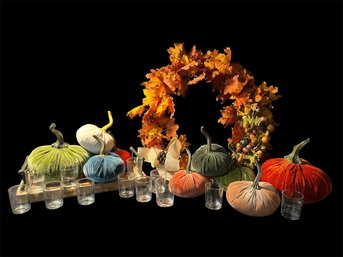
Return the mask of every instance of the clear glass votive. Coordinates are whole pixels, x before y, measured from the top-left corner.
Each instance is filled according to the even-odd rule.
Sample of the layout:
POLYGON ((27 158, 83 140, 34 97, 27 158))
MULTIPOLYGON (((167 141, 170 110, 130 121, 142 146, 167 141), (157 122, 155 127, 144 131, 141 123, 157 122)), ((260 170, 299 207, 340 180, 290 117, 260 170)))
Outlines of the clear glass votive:
POLYGON ((152 199, 152 182, 150 176, 140 176, 135 178, 135 188, 136 200, 143 203, 148 202, 152 199))
POLYGON ((94 180, 90 178, 80 178, 82 179, 78 179, 76 183, 77 187, 77 199, 79 204, 82 205, 89 205, 93 203, 94 203, 95 199, 94 184, 94 180))
POLYGON ((44 185, 43 191, 44 195, 44 200, 46 208, 51 210, 59 208, 62 206, 63 206, 63 190, 62 185, 60 181, 49 181, 51 182, 46 182, 44 185))
POLYGON ((218 210, 222 208, 223 196, 223 191, 224 191, 223 187, 216 183, 210 182, 206 182, 205 185, 205 206, 209 209, 214 210, 218 210))
POLYGON ((118 188, 119 196, 123 198, 129 198, 134 196, 135 192, 135 182, 133 178, 129 176, 129 173, 127 172, 123 172, 117 175, 119 176, 117 177, 118 181, 118 188))

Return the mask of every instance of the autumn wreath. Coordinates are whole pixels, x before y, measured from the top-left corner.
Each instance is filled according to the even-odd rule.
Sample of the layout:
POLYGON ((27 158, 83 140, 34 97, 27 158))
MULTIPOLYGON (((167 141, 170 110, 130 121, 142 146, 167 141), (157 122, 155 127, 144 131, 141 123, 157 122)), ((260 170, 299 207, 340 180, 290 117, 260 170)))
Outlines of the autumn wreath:
POLYGON ((272 111, 272 102, 279 98, 277 87, 269 86, 264 82, 260 86, 255 85, 254 77, 241 65, 237 63, 231 63, 231 48, 225 48, 224 53, 220 53, 216 50, 208 51, 204 54, 193 46, 189 52, 186 51, 183 43, 176 43, 168 49, 170 64, 158 69, 153 69, 145 77, 149 80, 142 83, 145 97, 140 105, 127 112, 129 117, 142 116, 142 127, 138 132, 143 146, 147 148, 155 147, 163 150, 172 138, 178 138, 182 144, 180 166, 185 168, 187 161, 187 155, 184 151, 189 144, 186 135, 177 135, 179 126, 174 119, 175 107, 173 100, 174 95, 185 96, 189 86, 194 85, 201 81, 212 84, 212 91, 218 91, 217 101, 221 101, 224 106, 221 111, 221 117, 217 121, 227 127, 232 125, 232 133, 228 141, 228 145, 231 151, 242 164, 250 165, 245 156, 251 157, 256 156, 260 158, 271 149, 270 137, 275 127, 272 111))

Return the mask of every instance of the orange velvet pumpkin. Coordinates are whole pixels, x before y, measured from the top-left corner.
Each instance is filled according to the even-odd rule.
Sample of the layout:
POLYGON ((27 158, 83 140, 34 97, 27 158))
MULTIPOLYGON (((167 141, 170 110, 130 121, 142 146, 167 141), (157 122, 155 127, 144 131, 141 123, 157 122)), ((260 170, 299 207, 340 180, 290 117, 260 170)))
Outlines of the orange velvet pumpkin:
POLYGON ((262 165, 263 172, 261 177, 261 181, 265 181, 270 183, 281 191, 285 189, 294 189, 303 193, 304 195, 304 203, 313 203, 322 200, 330 194, 332 190, 332 182, 330 177, 325 172, 309 163, 308 161, 299 157, 299 152, 304 146, 310 142, 309 138, 295 146, 294 147, 292 153, 282 158, 273 158, 266 161, 262 165))
POLYGON ((235 209, 240 212, 249 216, 261 217, 266 216, 273 214, 280 205, 280 192, 268 182, 259 182, 262 171, 259 162, 255 158, 255 164, 257 168, 258 172, 256 177, 254 181, 235 181, 229 184, 226 193, 226 198, 229 204, 235 209))
POLYGON ((188 161, 186 170, 180 170, 175 173, 171 178, 169 184, 170 189, 175 195, 186 198, 191 198, 196 197, 204 193, 205 189, 205 183, 209 181, 209 179, 200 174, 196 172, 192 172, 190 169, 191 163, 191 154, 188 148, 185 149, 188 155, 188 161))

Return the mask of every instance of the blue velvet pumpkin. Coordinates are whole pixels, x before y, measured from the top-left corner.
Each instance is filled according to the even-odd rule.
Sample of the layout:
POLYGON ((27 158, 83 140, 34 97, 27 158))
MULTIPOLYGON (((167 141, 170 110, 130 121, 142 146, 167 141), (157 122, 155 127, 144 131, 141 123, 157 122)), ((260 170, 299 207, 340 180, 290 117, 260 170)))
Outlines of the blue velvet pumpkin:
POLYGON ((113 181, 117 179, 117 175, 125 170, 124 162, 119 155, 115 154, 117 153, 110 152, 106 154, 103 154, 104 148, 104 143, 98 136, 93 136, 98 140, 99 140, 102 145, 102 147, 99 155, 95 155, 89 158, 83 167, 83 172, 85 176, 91 178, 96 182, 108 182, 113 181))

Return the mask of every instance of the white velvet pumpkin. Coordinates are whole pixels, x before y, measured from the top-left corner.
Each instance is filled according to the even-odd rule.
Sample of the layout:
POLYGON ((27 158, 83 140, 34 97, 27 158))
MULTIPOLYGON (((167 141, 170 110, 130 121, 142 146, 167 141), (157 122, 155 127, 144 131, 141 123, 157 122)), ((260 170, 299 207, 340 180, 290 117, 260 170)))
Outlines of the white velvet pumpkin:
POLYGON ((111 151, 115 144, 114 139, 109 133, 102 131, 102 129, 92 124, 86 124, 79 128, 76 133, 76 137, 79 144, 84 148, 90 152, 94 154, 99 154, 101 149, 101 144, 92 136, 95 135, 103 140, 105 144, 105 153, 107 153, 111 151))
POLYGON ((100 142, 95 139, 94 135, 98 137, 104 142, 105 146, 104 152, 105 154, 109 152, 113 149, 115 145, 115 141, 114 137, 110 134, 106 132, 107 129, 112 126, 113 122, 113 119, 110 111, 108 111, 109 123, 103 127, 101 128, 95 125, 91 124, 87 124, 82 126, 77 130, 76 134, 76 138, 79 144, 84 148, 90 152, 94 154, 99 154, 101 150, 101 146, 100 142))

